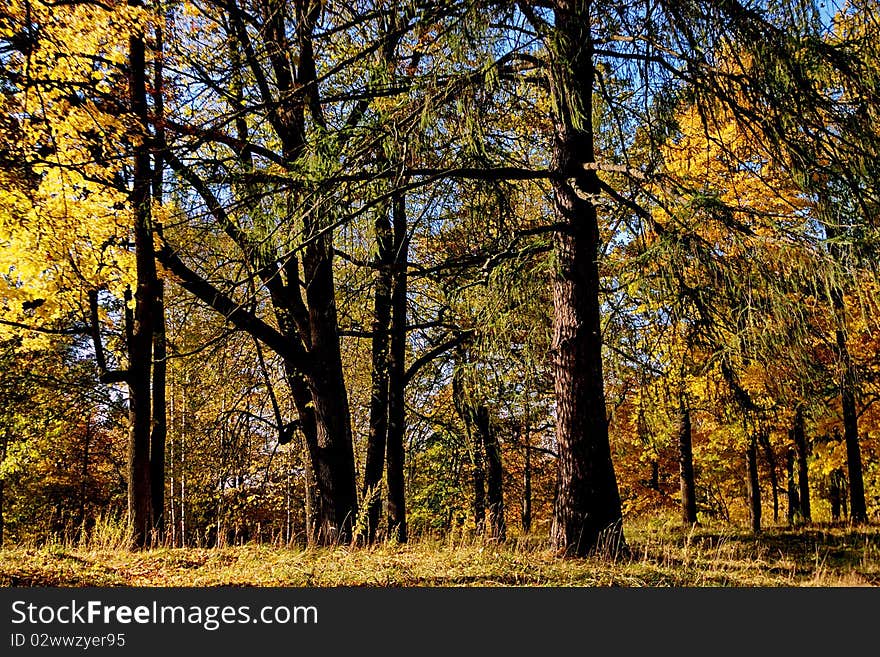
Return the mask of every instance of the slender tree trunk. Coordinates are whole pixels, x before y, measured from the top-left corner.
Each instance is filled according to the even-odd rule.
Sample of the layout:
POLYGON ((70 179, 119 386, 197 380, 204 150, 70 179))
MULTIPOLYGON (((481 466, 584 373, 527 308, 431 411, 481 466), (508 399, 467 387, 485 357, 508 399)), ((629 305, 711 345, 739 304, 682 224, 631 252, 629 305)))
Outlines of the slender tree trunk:
POLYGON ((530 432, 527 427, 524 433, 524 458, 523 481, 523 495, 522 500, 521 523, 523 533, 527 534, 531 531, 532 519, 532 480, 531 449, 530 432))
MULTIPOLYGON (((154 528, 159 540, 163 540, 165 529, 165 470, 167 429, 167 416, 166 389, 167 367, 166 329, 164 299, 164 281, 158 278, 155 282, 153 341, 152 403, 152 423, 150 443, 151 495, 151 508, 154 528)), ((154 46, 155 56, 152 90, 153 112, 156 117, 155 138, 156 145, 152 175, 152 196, 155 203, 162 204, 164 200, 164 162, 165 138, 162 126, 164 119, 164 76, 163 72, 164 44, 164 30, 161 24, 155 28, 154 46)))
POLYGON ((591 27, 592 14, 590 0, 557 0, 553 5, 555 17, 551 47, 551 92, 554 108, 554 141, 551 165, 555 218, 561 229, 554 233, 555 258, 553 356, 557 408, 558 482, 550 540, 556 549, 566 554, 582 556, 600 549, 616 551, 624 545, 621 504, 610 451, 603 381, 598 261, 600 241, 597 208, 593 200, 602 192, 597 172, 584 166, 595 163, 592 98, 595 76, 591 27))
POLYGON ((683 403, 679 410, 679 425, 678 429, 679 441, 679 462, 682 522, 687 528, 698 522, 695 489, 695 474, 693 462, 692 439, 692 431, 690 411, 683 403))
POLYGON ((386 212, 379 212, 375 224, 378 252, 376 262, 377 268, 375 285, 372 351, 370 422, 364 473, 362 497, 367 505, 367 541, 371 543, 375 540, 380 518, 381 506, 381 485, 386 455, 388 427, 389 395, 389 332, 391 324, 391 291, 393 274, 392 270, 394 259, 394 241, 391 223, 386 212))
POLYGON ((844 435, 846 450, 850 497, 850 518, 855 523, 862 523, 867 522, 867 512, 864 489, 862 464, 859 441, 858 428, 858 419, 856 407, 856 379, 855 370, 850 355, 844 330, 837 330, 837 343, 841 359, 843 370, 840 389, 843 413, 844 435))
POLYGON ((160 541, 164 535, 165 523, 164 513, 165 505, 165 458, 167 434, 166 405, 167 354, 164 303, 164 280, 156 280, 155 316, 153 343, 152 410, 152 427, 150 441, 150 454, 151 504, 154 528, 160 541))
POLYGON ((463 347, 459 346, 456 353, 459 363, 455 370, 452 381, 454 406, 458 415, 463 422, 473 468, 473 504, 474 526, 476 535, 483 535, 485 528, 486 504, 486 490, 484 460, 483 456, 484 444, 479 428, 475 424, 475 414, 470 396, 470 391, 465 389, 464 375, 461 368, 467 360, 467 352, 463 347))
POLYGON ((787 489, 788 493, 787 518, 789 526, 795 525, 799 517, 803 517, 797 485, 795 477, 795 452, 794 448, 790 448, 787 453, 786 457, 787 489))
MULTIPOLYGON (((836 338, 838 362, 840 373, 839 385, 843 415, 844 435, 847 457, 847 468, 849 483, 851 520, 856 523, 867 522, 867 510, 865 498, 862 462, 859 441, 857 406, 858 383, 856 370, 849 349, 847 331, 846 308, 842 290, 836 286, 831 289, 830 297, 836 320, 836 338)), ((833 241, 829 248, 831 253, 839 263, 844 260, 840 245, 833 241)), ((837 227, 825 225, 826 234, 832 241, 841 232, 837 227)))
POLYGON ((751 528, 754 534, 760 533, 761 529, 761 520, 762 506, 757 457, 757 442, 756 435, 750 435, 747 451, 747 490, 748 494, 751 528))
POLYGON ((842 471, 838 469, 833 471, 830 476, 829 497, 831 511, 832 521, 836 522, 840 520, 841 516, 842 500, 842 471))
POLYGON ((394 264, 391 295, 391 327, 389 365, 388 426, 387 443, 387 475, 388 497, 387 503, 389 536, 400 542, 407 542, 407 527, 404 478, 405 466, 404 438, 406 430, 405 377, 407 306, 408 274, 407 270, 409 242, 405 197, 402 193, 396 193, 392 200, 392 216, 395 260, 394 264))
POLYGON ((763 430, 759 433, 758 438, 768 465, 768 471, 771 489, 773 505, 773 515, 774 523, 778 522, 779 508, 779 500, 778 493, 779 487, 776 458, 768 434, 763 430))
POLYGON ((132 546, 139 549, 148 545, 152 526, 150 460, 151 406, 151 373, 156 275, 150 208, 150 151, 146 136, 147 114, 146 89, 145 48, 142 35, 133 35, 129 41, 129 85, 131 109, 145 135, 134 146, 133 184, 130 198, 134 214, 134 238, 137 284, 131 339, 128 346, 129 358, 128 379, 130 403, 130 423, 128 453, 128 515, 132 546))
MULTIPOLYGON (((0 478, 0 548, 3 548, 5 524, 4 508, 5 502, 5 483, 3 478, 0 478)), ((0 441, 0 465, 2 465, 6 457, 8 444, 8 435, 4 432, 0 441)))
POLYGON ((799 405, 796 410, 793 429, 793 437, 797 453, 797 463, 799 492, 800 512, 804 522, 811 523, 811 512, 809 482, 808 457, 809 446, 806 437, 803 407, 799 405))
POLYGON ((506 527, 503 494, 503 472, 500 446, 490 416, 488 409, 483 403, 474 409, 473 420, 477 438, 481 445, 486 464, 486 509, 488 513, 488 526, 490 538, 503 542, 506 538, 506 527))
POLYGON ((82 537, 85 538, 86 532, 86 503, 88 488, 87 484, 88 478, 88 467, 90 451, 91 433, 91 418, 87 416, 86 419, 81 462, 80 467, 80 484, 79 499, 78 522, 82 537))

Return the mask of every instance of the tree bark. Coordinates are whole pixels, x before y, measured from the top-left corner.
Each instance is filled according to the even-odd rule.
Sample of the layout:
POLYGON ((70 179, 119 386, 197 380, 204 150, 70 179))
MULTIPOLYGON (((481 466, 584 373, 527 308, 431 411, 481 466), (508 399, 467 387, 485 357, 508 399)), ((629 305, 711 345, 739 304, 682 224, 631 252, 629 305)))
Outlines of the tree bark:
POLYGON ((768 465, 768 473, 770 481, 773 505, 773 517, 774 523, 778 522, 779 508, 779 499, 778 495, 779 487, 776 458, 771 444, 767 432, 762 429, 758 436, 758 438, 768 465))
POLYGON ((843 473, 841 469, 836 469, 830 473, 829 499, 830 500, 832 521, 836 522, 840 520, 841 516, 841 511, 845 506, 843 499, 843 486, 845 485, 843 473))
POLYGON ((751 528, 753 533, 758 534, 761 530, 761 522, 762 506, 757 457, 757 438, 753 433, 749 438, 746 457, 747 463, 747 488, 749 505, 751 528))
POLYGON ((154 528, 160 539, 164 535, 165 523, 164 511, 165 505, 165 459, 167 432, 166 405, 167 352, 166 345, 166 333, 164 307, 164 280, 156 280, 155 317, 153 341, 152 408, 152 427, 150 441, 150 453, 151 505, 154 528))
MULTIPOLYGON (((840 391, 843 414, 844 436, 847 458, 847 466, 850 494, 850 517, 853 523, 862 523, 867 522, 867 512, 864 489, 863 473, 858 431, 858 417, 856 407, 856 374, 847 343, 845 329, 838 329, 836 333, 837 343, 841 364, 843 371, 841 376, 840 391)), ((840 298, 840 311, 842 315, 842 298, 840 298)))
MULTIPOLYGON (((839 369, 839 386, 843 416, 844 435, 847 457, 847 468, 849 483, 850 517, 853 523, 867 523, 867 510, 865 498, 862 462, 859 441, 857 404, 858 380, 856 371, 848 345, 846 310, 843 292, 838 286, 831 287, 830 296, 837 326, 835 333, 839 369)), ((826 224, 825 228, 827 237, 832 240, 828 250, 839 263, 844 259, 840 245, 833 241, 841 231, 836 227, 826 224)))
POLYGON ((678 429, 679 443, 679 462, 682 522, 687 527, 692 526, 698 522, 695 489, 695 474, 693 462, 691 412, 683 402, 679 410, 679 425, 678 429))
POLYGON ((532 482, 531 447, 530 432, 528 426, 524 432, 524 458, 523 481, 523 491, 521 517, 521 525, 523 533, 527 534, 531 531, 532 519, 532 482))
POLYGON ((135 141, 133 152, 133 181, 130 199, 134 215, 134 238, 137 284, 134 300, 133 322, 128 346, 129 362, 128 372, 129 402, 128 479, 128 518, 132 547, 141 548, 148 546, 152 525, 150 459, 151 407, 151 371, 154 322, 154 301, 156 294, 156 274, 150 208, 150 151, 146 134, 147 116, 145 48, 142 35, 132 35, 129 41, 129 88, 131 109, 143 132, 135 141))
POLYGON ((797 453, 797 462, 798 478, 800 513, 805 523, 811 522, 811 513, 808 464, 809 448, 806 436, 803 407, 799 405, 796 409, 793 428, 793 438, 797 453))
POLYGON ((553 104, 554 138, 551 166, 555 220, 561 228, 554 233, 555 260, 553 341, 552 348, 557 408, 556 433, 559 456, 557 462, 557 488, 550 542, 563 554, 582 556, 601 549, 614 552, 624 546, 620 498, 610 452, 603 380, 598 261, 600 241, 596 199, 602 191, 596 171, 583 166, 595 162, 592 120, 595 76, 591 27, 592 12, 590 0, 557 0, 553 5, 555 18, 552 32, 550 85, 553 104))
POLYGON ((407 527, 405 493, 405 457, 404 442, 406 427, 405 389, 406 383, 406 336, 408 275, 407 268, 409 245, 408 225, 406 213, 405 196, 400 192, 392 197, 392 224, 394 243, 394 261, 391 296, 391 328, 389 362, 388 426, 387 443, 387 475, 388 497, 387 504, 389 537, 400 542, 407 542, 407 527))
MULTIPOLYGON (((0 548, 2 548, 4 541, 5 519, 4 513, 5 507, 5 482, 3 478, 0 478, 0 548)), ((2 440, 0 440, 0 465, 2 465, 6 457, 8 444, 8 435, 4 431, 2 435, 2 440)))
POLYGON ((351 425, 346 386, 343 375, 332 266, 332 243, 327 234, 315 239, 316 233, 309 231, 311 240, 306 248, 303 262, 311 335, 311 347, 310 352, 311 370, 306 379, 313 402, 320 458, 315 471, 321 495, 319 538, 324 543, 349 542, 352 537, 353 522, 357 512, 357 498, 351 425))
POLYGON ((382 503, 381 486, 386 454, 389 408, 389 334, 391 323, 391 293, 393 274, 392 269, 394 261, 394 241, 391 224, 386 211, 380 211, 375 222, 377 246, 376 271, 372 333, 372 349, 371 388, 369 431, 365 463, 362 497, 367 507, 366 541, 370 543, 375 541, 379 523, 382 503))
POLYGON ((480 404, 474 410, 472 418, 485 460, 486 466, 486 508, 488 515, 489 538, 498 541, 504 541, 506 537, 506 527, 503 494, 503 471, 500 445, 487 408, 484 404, 480 404))
POLYGON ((795 452, 794 448, 790 448, 787 453, 786 458, 787 486, 787 518, 789 526, 794 526, 803 515, 795 475, 795 452))
MULTIPOLYGON (((166 329, 164 299, 164 281, 158 278, 155 282, 153 344, 152 401, 152 424, 150 441, 151 507, 154 528, 161 541, 165 531, 165 477, 166 443, 168 430, 166 389, 167 365, 166 329)), ((164 130, 161 126, 164 121, 164 27, 160 24, 155 27, 154 44, 153 84, 152 88, 153 112, 156 117, 154 161, 152 175, 152 199, 159 204, 164 202, 164 152, 166 148, 164 130)))

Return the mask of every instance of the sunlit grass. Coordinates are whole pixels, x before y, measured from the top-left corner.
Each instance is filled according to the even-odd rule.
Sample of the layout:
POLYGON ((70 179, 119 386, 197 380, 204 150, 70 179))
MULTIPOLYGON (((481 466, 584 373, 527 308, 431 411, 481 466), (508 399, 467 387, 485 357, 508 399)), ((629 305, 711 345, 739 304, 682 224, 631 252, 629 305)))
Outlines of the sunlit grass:
POLYGON ((423 538, 406 545, 384 544, 368 548, 281 548, 263 545, 248 545, 215 549, 195 548, 159 548, 132 554, 105 536, 89 544, 50 543, 39 547, 11 547, 0 551, 0 586, 518 586, 847 586, 880 585, 880 528, 873 526, 859 528, 818 526, 796 530, 772 527, 756 537, 741 529, 709 526, 685 530, 665 521, 628 523, 626 531, 630 552, 626 558, 559 559, 539 537, 515 537, 502 546, 465 537, 423 538))

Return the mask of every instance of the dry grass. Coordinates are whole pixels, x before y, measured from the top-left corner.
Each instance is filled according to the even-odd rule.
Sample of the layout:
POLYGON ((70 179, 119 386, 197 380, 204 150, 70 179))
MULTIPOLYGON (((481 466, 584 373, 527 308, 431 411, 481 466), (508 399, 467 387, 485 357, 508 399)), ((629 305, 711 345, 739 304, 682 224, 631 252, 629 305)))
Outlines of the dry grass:
POLYGON ((815 527, 801 530, 771 529, 756 537, 737 529, 708 527, 685 531, 657 521, 627 525, 626 532, 631 551, 627 558, 558 559, 537 540, 514 539, 505 545, 482 544, 467 540, 420 540, 408 545, 387 544, 367 549, 350 547, 291 549, 254 545, 216 549, 186 549, 162 548, 129 554, 106 538, 89 545, 54 545, 0 550, 0 586, 555 586, 649 586, 670 587, 739 586, 847 586, 880 585, 880 528, 815 527))

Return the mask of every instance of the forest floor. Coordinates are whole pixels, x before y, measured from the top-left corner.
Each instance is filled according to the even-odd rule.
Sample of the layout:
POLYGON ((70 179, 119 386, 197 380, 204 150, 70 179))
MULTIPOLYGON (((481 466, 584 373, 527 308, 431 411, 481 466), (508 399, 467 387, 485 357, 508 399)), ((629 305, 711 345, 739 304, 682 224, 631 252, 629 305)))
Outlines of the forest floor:
POLYGON ((497 586, 644 586, 671 587, 734 586, 880 586, 880 527, 815 526, 802 529, 769 528, 756 537, 741 529, 701 527, 688 531, 657 523, 643 522, 624 526, 631 554, 625 558, 559 559, 539 541, 514 538, 504 545, 447 539, 421 539, 406 545, 385 544, 371 548, 282 548, 255 544, 222 548, 160 548, 134 553, 111 547, 51 544, 40 547, 13 547, 0 550, 0 586, 497 586))

